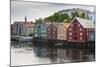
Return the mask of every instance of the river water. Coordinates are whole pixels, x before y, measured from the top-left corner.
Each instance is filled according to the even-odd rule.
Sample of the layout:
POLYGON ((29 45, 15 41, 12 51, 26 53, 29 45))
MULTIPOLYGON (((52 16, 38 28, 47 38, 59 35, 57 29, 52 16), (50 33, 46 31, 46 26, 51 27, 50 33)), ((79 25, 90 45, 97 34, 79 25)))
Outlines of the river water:
POLYGON ((16 43, 18 44, 13 43, 11 47, 11 66, 15 66, 26 65, 30 65, 45 64, 60 63, 65 63, 80 62, 86 62, 95 61, 95 56, 94 49, 84 48, 59 48, 49 47, 45 47, 33 46, 33 43, 16 43))

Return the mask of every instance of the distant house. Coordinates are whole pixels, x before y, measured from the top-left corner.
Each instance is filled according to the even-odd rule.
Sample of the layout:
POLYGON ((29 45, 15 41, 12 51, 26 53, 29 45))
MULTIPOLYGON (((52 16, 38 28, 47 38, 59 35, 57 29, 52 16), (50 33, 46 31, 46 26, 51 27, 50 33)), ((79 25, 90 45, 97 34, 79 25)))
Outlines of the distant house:
POLYGON ((91 41, 95 41, 95 26, 93 22, 93 21, 81 18, 77 17, 75 17, 71 22, 67 29, 67 41, 70 42, 82 42, 80 43, 91 41))
POLYGON ((82 13, 85 17, 85 18, 89 18, 88 19, 93 21, 94 23, 95 21, 95 11, 92 12, 90 11, 78 8, 71 8, 73 9, 68 9, 60 11, 59 10, 59 14, 66 14, 67 13, 70 17, 71 19, 73 15, 75 12, 81 13, 80 14, 82 13))
POLYGON ((57 27, 54 25, 56 24, 50 23, 47 28, 47 35, 48 39, 53 40, 57 40, 57 27))
POLYGON ((47 26, 43 23, 36 23, 34 27, 34 37, 37 38, 35 37, 39 38, 43 38, 46 39, 47 37, 47 26))
POLYGON ((34 25, 32 21, 27 21, 27 18, 25 16, 25 21, 15 21, 12 25, 12 29, 13 29, 12 33, 15 35, 22 36, 29 36, 32 32, 33 34, 33 29, 34 31, 33 27, 34 25))
POLYGON ((14 35, 19 35, 20 36, 25 34, 23 34, 24 30, 24 26, 23 28, 24 24, 24 22, 20 21, 16 21, 15 23, 14 21, 13 28, 12 27, 13 31, 12 31, 14 35))
POLYGON ((34 28, 34 23, 32 22, 25 22, 24 25, 24 34, 25 36, 29 36, 33 34, 34 28))

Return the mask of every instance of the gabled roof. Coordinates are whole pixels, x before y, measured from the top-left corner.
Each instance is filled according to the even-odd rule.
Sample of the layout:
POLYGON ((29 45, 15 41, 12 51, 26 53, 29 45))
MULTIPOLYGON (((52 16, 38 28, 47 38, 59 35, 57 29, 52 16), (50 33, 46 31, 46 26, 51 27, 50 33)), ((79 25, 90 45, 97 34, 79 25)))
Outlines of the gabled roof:
POLYGON ((75 19, 85 28, 95 28, 94 22, 90 20, 77 17, 76 17, 71 21, 70 25, 74 20, 75 19))
POLYGON ((43 23, 36 23, 35 26, 40 25, 42 25, 46 27, 48 26, 48 24, 41 22, 43 23))
POLYGON ((25 22, 24 25, 25 28, 33 28, 34 24, 31 22, 25 22))
POLYGON ((24 22, 26 21, 15 21, 14 24, 24 24, 22 25, 26 28, 32 28, 34 25, 32 21, 24 22))
POLYGON ((64 23, 63 25, 64 25, 67 29, 70 23, 64 23))

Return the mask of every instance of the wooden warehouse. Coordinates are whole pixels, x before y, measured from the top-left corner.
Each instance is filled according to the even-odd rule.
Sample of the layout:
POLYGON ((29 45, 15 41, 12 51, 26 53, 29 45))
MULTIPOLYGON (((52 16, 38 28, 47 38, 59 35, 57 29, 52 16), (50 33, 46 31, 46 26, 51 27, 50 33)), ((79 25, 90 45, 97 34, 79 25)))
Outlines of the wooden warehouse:
POLYGON ((61 22, 63 23, 56 23, 57 31, 57 40, 66 40, 66 33, 67 31, 66 30, 69 24, 70 23, 65 23, 61 22))
POLYGON ((43 23, 37 23, 36 25, 35 23, 34 30, 34 38, 38 38, 47 39, 47 26, 43 23))
POLYGON ((47 28, 47 38, 51 40, 57 40, 57 27, 54 25, 56 24, 50 23, 47 28))
POLYGON ((68 25, 67 34, 67 41, 70 42, 77 42, 84 43, 90 41, 95 41, 95 26, 93 22, 93 21, 81 18, 77 17, 75 17, 71 22, 69 26, 68 25))

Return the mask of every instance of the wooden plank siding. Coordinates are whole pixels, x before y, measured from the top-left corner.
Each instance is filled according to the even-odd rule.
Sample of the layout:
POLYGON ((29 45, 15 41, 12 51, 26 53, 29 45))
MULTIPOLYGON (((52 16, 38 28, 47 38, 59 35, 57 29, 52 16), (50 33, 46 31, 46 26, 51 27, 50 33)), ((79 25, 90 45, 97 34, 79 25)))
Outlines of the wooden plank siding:
MULTIPOLYGON (((74 20, 71 22, 71 24, 69 25, 68 29, 66 29, 67 30, 67 37, 66 37, 68 42, 80 42, 81 43, 84 42, 85 43, 85 42, 88 42, 90 40, 89 38, 91 38, 91 35, 92 37, 95 36, 93 32, 94 28, 84 28, 84 26, 82 25, 81 24, 80 21, 77 20, 75 17, 74 20), (90 33, 90 30, 92 31, 92 34, 90 33), (93 36, 92 35, 93 35, 93 36)), ((83 20, 83 19, 82 19, 83 20)), ((85 22, 84 23, 85 23, 85 22)))
POLYGON ((52 23, 48 25, 47 30, 47 35, 48 39, 53 40, 57 40, 57 27, 53 24, 52 23))
POLYGON ((66 31, 67 27, 69 24, 70 23, 65 23, 61 22, 63 23, 58 23, 56 24, 57 30, 57 40, 66 40, 66 31))
POLYGON ((41 23, 42 24, 35 24, 34 29, 34 37, 37 38, 35 37, 39 38, 42 38, 47 39, 47 29, 46 25, 41 23))

